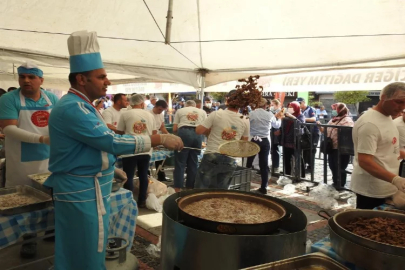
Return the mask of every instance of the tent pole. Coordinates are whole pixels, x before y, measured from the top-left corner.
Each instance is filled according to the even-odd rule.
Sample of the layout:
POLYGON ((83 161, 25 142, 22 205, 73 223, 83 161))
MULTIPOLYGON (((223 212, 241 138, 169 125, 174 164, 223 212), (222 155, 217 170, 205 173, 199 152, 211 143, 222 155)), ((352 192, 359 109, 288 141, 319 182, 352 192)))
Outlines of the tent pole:
POLYGON ((170 44, 171 38, 171 31, 172 23, 173 15, 172 17, 173 4, 173 0, 169 0, 169 2, 167 14, 166 34, 165 35, 165 44, 170 44))
POLYGON ((205 81, 205 74, 203 73, 204 74, 200 74, 202 75, 201 82, 200 98, 203 103, 204 101, 204 97, 205 81))

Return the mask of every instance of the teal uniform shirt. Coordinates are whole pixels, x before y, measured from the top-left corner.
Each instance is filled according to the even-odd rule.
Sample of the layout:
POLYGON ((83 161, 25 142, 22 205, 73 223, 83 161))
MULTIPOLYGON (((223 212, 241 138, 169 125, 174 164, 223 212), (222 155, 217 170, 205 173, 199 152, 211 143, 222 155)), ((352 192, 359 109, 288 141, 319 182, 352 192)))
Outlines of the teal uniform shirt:
MULTIPOLYGON (((20 88, 3 95, 0 98, 0 119, 2 120, 7 119, 11 119, 18 120, 19 116, 19 113, 21 109, 20 95, 20 88)), ((39 100, 35 101, 30 98, 25 98, 26 106, 29 107, 38 107, 38 111, 43 107, 48 106, 48 104, 44 97, 41 96, 39 100)), ((59 98, 51 92, 44 90, 44 92, 48 97, 54 106, 57 102, 59 98)))
POLYGON ((107 169, 111 169, 115 163, 116 159, 115 155, 140 153, 149 151, 151 144, 149 136, 118 135, 111 131, 98 116, 95 108, 90 104, 75 94, 69 93, 63 96, 52 111, 49 121, 49 132, 51 143, 51 148, 49 164, 49 170, 53 173, 68 173, 76 175, 94 175, 107 169))

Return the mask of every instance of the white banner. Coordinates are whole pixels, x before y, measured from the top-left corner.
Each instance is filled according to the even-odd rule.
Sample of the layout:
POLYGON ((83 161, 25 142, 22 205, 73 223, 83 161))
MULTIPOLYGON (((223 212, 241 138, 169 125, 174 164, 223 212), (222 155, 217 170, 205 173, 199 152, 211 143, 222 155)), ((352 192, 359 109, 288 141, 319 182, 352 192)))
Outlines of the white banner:
MULTIPOLYGON (((390 83, 399 81, 405 83, 405 66, 398 68, 386 68, 364 69, 345 70, 337 71, 335 70, 331 71, 289 74, 290 75, 281 75, 261 77, 257 83, 264 88, 263 92, 301 92, 324 91, 343 91, 380 90, 390 83)), ((227 92, 235 88, 238 83, 237 81, 233 81, 209 87, 204 92, 227 92)))

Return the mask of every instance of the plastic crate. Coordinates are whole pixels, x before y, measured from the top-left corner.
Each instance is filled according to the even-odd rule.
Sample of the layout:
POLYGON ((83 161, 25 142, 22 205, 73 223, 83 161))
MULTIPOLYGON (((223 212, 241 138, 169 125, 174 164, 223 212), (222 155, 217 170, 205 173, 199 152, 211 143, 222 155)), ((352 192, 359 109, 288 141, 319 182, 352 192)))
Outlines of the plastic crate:
POLYGON ((233 174, 232 179, 230 183, 231 186, 236 185, 247 183, 249 183, 250 185, 251 180, 251 176, 252 170, 249 168, 248 168, 237 166, 233 174))
POLYGON ((250 191, 251 187, 251 183, 249 182, 247 183, 239 184, 235 185, 231 185, 229 188, 229 190, 235 190, 246 191, 250 191))

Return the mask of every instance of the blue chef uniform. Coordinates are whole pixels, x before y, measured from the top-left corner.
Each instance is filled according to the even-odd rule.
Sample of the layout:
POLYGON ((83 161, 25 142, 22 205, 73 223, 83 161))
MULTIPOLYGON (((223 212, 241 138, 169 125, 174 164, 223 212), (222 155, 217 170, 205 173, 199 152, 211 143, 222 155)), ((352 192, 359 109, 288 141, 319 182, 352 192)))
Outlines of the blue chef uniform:
MULTIPOLYGON (((151 146, 151 142, 148 136, 117 135, 108 128, 99 112, 91 105, 91 101, 78 90, 71 88, 68 93, 57 103, 52 112, 49 123, 49 132, 51 140, 49 170, 53 173, 44 184, 52 187, 55 206, 55 270, 96 270, 105 269, 105 249, 108 232, 110 205, 110 194, 114 173, 115 155, 148 152, 151 146)), ((70 56, 71 73, 88 71, 103 68, 95 32, 82 31, 73 33, 68 41, 70 56), (72 55, 70 44, 74 41, 84 45, 76 48, 86 49, 83 54, 72 55), (96 52, 92 51, 96 47, 96 52)))

